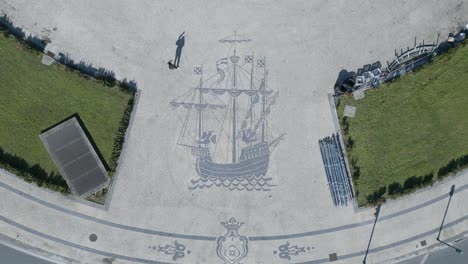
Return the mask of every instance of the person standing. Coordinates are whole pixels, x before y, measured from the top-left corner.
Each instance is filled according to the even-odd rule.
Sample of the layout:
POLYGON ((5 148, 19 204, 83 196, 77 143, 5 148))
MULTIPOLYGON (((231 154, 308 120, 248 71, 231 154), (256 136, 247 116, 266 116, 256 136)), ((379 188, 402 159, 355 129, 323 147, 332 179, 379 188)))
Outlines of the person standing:
POLYGON ((174 65, 176 69, 179 67, 181 54, 182 53, 182 49, 185 44, 185 35, 184 37, 185 32, 183 32, 179 37, 177 41, 176 42, 176 47, 177 45, 176 52, 174 61, 174 65))

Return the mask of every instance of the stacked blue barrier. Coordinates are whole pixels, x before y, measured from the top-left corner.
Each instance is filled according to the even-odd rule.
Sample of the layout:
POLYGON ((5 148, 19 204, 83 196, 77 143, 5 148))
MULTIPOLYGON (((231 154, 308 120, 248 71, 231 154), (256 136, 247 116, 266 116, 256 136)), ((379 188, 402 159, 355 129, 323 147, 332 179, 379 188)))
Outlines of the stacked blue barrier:
POLYGON ((329 187, 333 202, 335 206, 347 206, 354 196, 352 190, 349 176, 347 172, 344 156, 338 134, 331 134, 333 135, 320 140, 319 141, 319 145, 329 187))

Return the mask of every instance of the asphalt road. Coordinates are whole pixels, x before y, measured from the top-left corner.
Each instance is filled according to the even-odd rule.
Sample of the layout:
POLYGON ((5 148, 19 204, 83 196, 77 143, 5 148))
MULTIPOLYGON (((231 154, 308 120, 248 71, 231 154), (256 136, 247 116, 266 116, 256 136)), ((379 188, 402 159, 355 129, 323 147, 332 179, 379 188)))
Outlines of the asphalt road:
POLYGON ((42 260, 11 248, 0 244, 0 263, 17 264, 53 264, 53 263, 42 260))
POLYGON ((468 263, 468 239, 466 239, 458 243, 454 244, 454 246, 464 251, 464 254, 460 255, 456 253, 454 249, 448 247, 430 254, 426 257, 427 254, 399 263, 400 264, 438 264, 442 263, 447 264, 455 264, 468 263))

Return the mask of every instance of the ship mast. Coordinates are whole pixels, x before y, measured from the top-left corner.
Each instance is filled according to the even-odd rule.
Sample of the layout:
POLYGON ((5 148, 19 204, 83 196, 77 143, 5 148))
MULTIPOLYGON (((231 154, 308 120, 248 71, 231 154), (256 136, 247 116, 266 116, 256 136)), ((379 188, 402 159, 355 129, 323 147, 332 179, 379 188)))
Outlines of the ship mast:
MULTIPOLYGON (((254 52, 252 52, 251 72, 250 75, 250 90, 253 90, 253 85, 254 67, 254 52)), ((253 119, 254 115, 253 117, 254 104, 253 106, 254 99, 252 96, 250 99, 250 120, 251 122, 250 127, 253 128, 253 123, 254 123, 253 119)), ((251 142, 250 144, 252 144, 251 142)))
MULTIPOLYGON (((218 41, 222 43, 227 43, 234 44, 234 54, 229 57, 231 62, 233 65, 233 72, 232 89, 237 90, 237 64, 240 57, 236 53, 237 42, 249 42, 252 40, 244 37, 237 38, 237 33, 238 32, 234 31, 234 35, 222 39, 218 41)), ((232 98, 232 136, 231 140, 232 148, 232 163, 237 163, 237 105, 237 99, 235 95, 232 98)))
MULTIPOLYGON (((232 163, 236 163, 237 161, 237 108, 237 99, 236 97, 232 97, 233 102, 232 111, 232 163)), ((236 70, 236 65, 239 59, 240 58, 236 55, 236 51, 237 35, 235 30, 234 43, 234 55, 230 57, 230 59, 233 64, 233 85, 232 89, 236 89, 236 85, 237 85, 236 81, 237 75, 236 70)))
MULTIPOLYGON (((202 118, 203 118, 202 114, 202 110, 200 109, 198 109, 198 139, 201 139, 202 133, 202 118)), ((198 103, 201 105, 203 102, 203 98, 201 89, 197 89, 199 90, 199 99, 198 103)), ((202 68, 202 72, 201 72, 199 84, 199 88, 202 88, 203 78, 203 68, 202 68)), ((202 65, 200 66, 202 67, 204 66, 202 65)), ((200 147, 200 144, 199 145, 200 147)))
MULTIPOLYGON (((267 96, 265 92, 262 97, 262 142, 266 142, 266 117, 265 119, 266 110, 267 96)), ((264 70, 263 85, 262 90, 266 90, 267 84, 267 78, 268 72, 266 66, 266 57, 264 57, 264 70)))

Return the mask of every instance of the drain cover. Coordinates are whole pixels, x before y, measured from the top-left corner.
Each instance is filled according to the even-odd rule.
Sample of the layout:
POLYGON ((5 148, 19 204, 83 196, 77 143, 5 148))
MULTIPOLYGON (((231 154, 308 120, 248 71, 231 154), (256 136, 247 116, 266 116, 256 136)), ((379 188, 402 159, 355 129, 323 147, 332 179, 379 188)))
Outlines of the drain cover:
POLYGON ((91 242, 95 242, 97 239, 98 238, 96 234, 92 234, 89 236, 89 239, 91 242))
POLYGON ((338 260, 337 253, 331 253, 333 254, 329 254, 329 259, 330 261, 334 261, 338 260))

